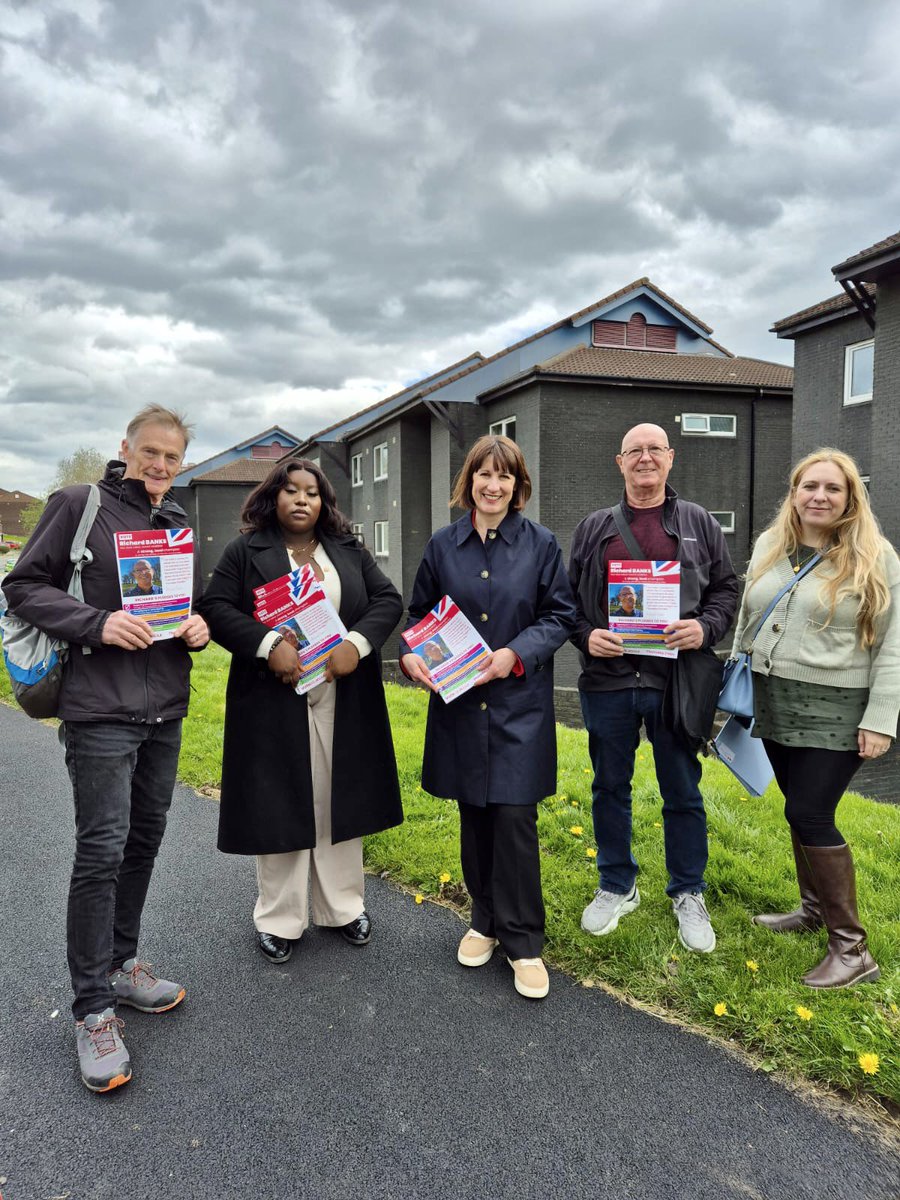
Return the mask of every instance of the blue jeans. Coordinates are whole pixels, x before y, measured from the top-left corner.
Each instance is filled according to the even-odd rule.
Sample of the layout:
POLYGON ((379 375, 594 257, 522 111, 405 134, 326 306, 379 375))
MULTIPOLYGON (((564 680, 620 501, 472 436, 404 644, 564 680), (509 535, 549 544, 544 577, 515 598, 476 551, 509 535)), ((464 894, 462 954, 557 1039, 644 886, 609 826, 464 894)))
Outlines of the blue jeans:
POLYGON ((181 719, 151 725, 109 722, 66 722, 64 726, 66 762, 73 788, 76 843, 68 903, 67 926, 68 961, 74 994, 72 1010, 76 1020, 116 1005, 115 997, 108 975, 136 955, 142 912, 157 852, 163 836, 175 782, 181 736, 181 719))
POLYGON ((663 725, 660 716, 663 694, 659 689, 644 688, 604 692, 580 692, 582 710, 589 737, 589 751, 594 771, 592 811, 601 887, 610 892, 628 894, 634 885, 639 868, 632 852, 632 803, 631 786, 642 721, 653 749, 656 776, 663 803, 662 809, 666 864, 669 876, 668 895, 705 890, 703 878, 708 858, 706 815, 699 785, 702 772, 698 757, 663 725))

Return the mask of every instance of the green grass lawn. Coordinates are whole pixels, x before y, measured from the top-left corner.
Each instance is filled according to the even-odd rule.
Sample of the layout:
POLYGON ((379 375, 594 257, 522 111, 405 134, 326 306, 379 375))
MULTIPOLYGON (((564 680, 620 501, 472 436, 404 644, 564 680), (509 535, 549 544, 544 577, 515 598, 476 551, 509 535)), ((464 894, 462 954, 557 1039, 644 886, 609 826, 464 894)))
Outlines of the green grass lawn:
MULTIPOLYGON (((849 795, 841 803, 838 821, 856 856, 861 910, 882 975, 879 983, 831 992, 803 988, 799 976, 822 956, 825 935, 773 935, 749 923, 751 913, 794 908, 797 895, 787 829, 774 785, 761 800, 747 796, 726 769, 712 761, 705 762, 703 786, 711 834, 707 900, 718 937, 718 949, 710 956, 691 954, 680 946, 665 886, 661 817, 650 746, 641 745, 634 785, 634 853, 640 864, 641 906, 606 939, 582 934, 579 915, 596 887, 586 734, 559 726, 559 791, 538 808, 544 892, 547 911, 546 959, 588 986, 601 984, 751 1051, 761 1069, 810 1079, 900 1106, 900 808, 849 795), (859 1056, 877 1056, 877 1072, 866 1074, 859 1056)), ((406 818, 401 826, 366 840, 366 866, 407 886, 424 898, 465 905, 458 851, 458 820, 455 805, 424 794, 419 783, 426 699, 418 690, 387 686, 406 818)), ((195 657, 194 689, 181 757, 181 778, 194 787, 218 785, 228 654, 214 646, 195 657)), ((5 672, 0 672, 0 695, 9 694, 5 672)), ((594 1040, 603 1033, 582 1031, 594 1040)))

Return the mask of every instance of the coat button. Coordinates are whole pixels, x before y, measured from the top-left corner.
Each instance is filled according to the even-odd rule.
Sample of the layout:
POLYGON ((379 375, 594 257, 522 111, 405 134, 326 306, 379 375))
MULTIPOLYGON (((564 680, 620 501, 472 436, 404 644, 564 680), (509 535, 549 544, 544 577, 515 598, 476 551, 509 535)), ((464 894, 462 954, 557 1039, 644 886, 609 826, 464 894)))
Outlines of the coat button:
POLYGON ((480 619, 483 623, 484 622, 488 621, 489 618, 487 613, 483 612, 480 615, 480 619))
POLYGON ((479 707, 481 711, 486 711, 488 706, 486 702, 481 702, 479 707))
POLYGON ((488 579, 490 574, 488 570, 484 570, 480 573, 482 579, 488 579))
POLYGON ((495 530, 489 530, 488 533, 488 538, 492 540, 496 538, 497 534, 495 530))
POLYGON ((774 623, 772 627, 773 631, 777 633, 778 632, 780 632, 782 627, 779 623, 774 623))

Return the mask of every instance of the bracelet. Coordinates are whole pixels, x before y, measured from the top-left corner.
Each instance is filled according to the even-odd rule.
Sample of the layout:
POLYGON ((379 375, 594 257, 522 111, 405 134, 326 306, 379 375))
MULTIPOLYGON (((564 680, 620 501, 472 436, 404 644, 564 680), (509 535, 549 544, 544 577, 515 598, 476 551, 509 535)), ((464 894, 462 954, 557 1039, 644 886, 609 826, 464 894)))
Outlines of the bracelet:
POLYGON ((284 636, 279 634, 273 642, 267 654, 267 661, 273 651, 278 645, 284 641, 284 636))

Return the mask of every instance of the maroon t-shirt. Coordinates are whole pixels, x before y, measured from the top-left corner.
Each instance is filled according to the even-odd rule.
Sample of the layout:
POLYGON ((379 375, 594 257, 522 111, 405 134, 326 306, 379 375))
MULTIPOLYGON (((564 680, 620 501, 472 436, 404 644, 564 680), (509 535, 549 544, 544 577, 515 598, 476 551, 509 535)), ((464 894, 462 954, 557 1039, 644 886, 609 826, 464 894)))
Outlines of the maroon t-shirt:
MULTIPOLYGON (((641 550, 643 559, 666 561, 674 559, 677 551, 677 539, 666 532, 662 524, 663 504, 650 508, 632 509, 633 517, 629 529, 641 550)), ((606 545, 604 552, 604 577, 608 578, 608 565, 611 560, 631 561, 633 556, 617 533, 606 545)), ((601 602, 604 615, 608 619, 608 588, 604 588, 601 602)))

